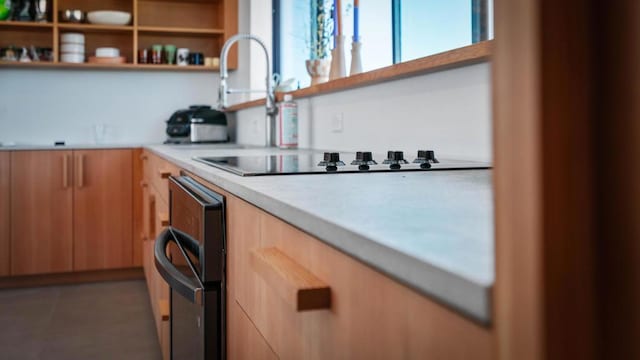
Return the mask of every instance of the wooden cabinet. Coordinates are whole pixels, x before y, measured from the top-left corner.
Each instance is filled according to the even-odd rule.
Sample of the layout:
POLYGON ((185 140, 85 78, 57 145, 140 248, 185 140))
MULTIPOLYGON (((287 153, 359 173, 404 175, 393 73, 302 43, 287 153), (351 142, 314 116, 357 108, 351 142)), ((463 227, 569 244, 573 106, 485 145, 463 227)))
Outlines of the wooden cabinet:
POLYGON ((73 267, 73 198, 72 173, 72 151, 14 151, 11 156, 11 275, 41 274, 72 271, 73 267))
POLYGON ((6 151, 4 152, 0 151, 0 277, 10 275, 10 152, 6 151))
MULTIPOLYGON (((179 48, 189 48, 191 52, 201 53, 206 57, 219 57, 224 41, 238 32, 238 0, 183 0, 177 1, 155 0, 111 0, 97 1, 75 0, 53 0, 49 10, 51 15, 46 23, 30 22, 0 21, 0 47, 15 46, 28 48, 32 46, 52 48, 54 56, 53 62, 0 62, 0 66, 25 67, 103 68, 167 70, 182 71, 217 71, 219 67, 190 65, 186 66, 141 64, 138 60, 138 49, 146 49, 155 44, 172 44, 179 48), (127 62, 123 64, 64 63, 60 62, 60 46, 59 35, 66 32, 82 32, 85 36, 85 50, 87 57, 93 56, 97 47, 116 47, 127 62), (78 9, 86 12, 105 9, 129 12, 133 16, 129 25, 105 25, 65 23, 58 17, 58 9, 78 9)), ((237 46, 229 55, 229 67, 233 70, 237 65, 237 46)))
POLYGON ((151 306, 164 359, 168 359, 170 339, 169 328, 169 288, 167 284, 155 268, 154 253, 155 239, 169 223, 169 210, 168 177, 179 175, 180 169, 167 161, 145 150, 141 155, 143 179, 140 183, 142 195, 142 218, 143 238, 147 239, 143 243, 143 261, 146 280, 149 291, 151 306))
MULTIPOLYGON (((200 182, 226 197, 227 245, 227 345, 229 359, 465 359, 491 359, 495 357, 493 329, 476 323, 425 296, 414 291, 298 229, 213 185, 193 175, 200 182)), ((162 227, 160 214, 167 209, 165 197, 155 188, 160 185, 166 191, 165 177, 177 174, 178 169, 154 154, 146 152, 145 180, 150 198, 144 202, 149 204, 149 231, 156 234, 162 227)), ((152 304, 165 295, 156 293, 158 285, 152 254, 153 244, 147 244, 145 266, 152 304)), ((168 323, 160 321, 158 332, 163 344, 163 327, 168 323)))
MULTIPOLYGON (((11 151, 10 171, 1 171, 0 178, 10 176, 10 250, 11 275, 43 274, 64 272, 126 268, 133 266, 133 152, 129 149, 118 150, 52 151, 11 151)), ((0 189, 6 187, 0 179, 0 189)), ((3 201, 3 208, 9 203, 3 201)), ((0 218, 6 220, 8 215, 0 218)), ((0 246, 4 246, 1 239, 0 246)))
POLYGON ((74 181, 73 270, 78 271, 123 268, 133 266, 133 246, 132 237, 133 215, 133 186, 132 182, 133 160, 132 150, 96 150, 74 151, 74 181))
MULTIPOLYGON (((490 359, 494 357, 492 330, 477 324, 325 244, 313 237, 237 198, 227 194, 228 304, 238 304, 228 307, 228 318, 232 321, 243 318, 236 311, 247 316, 280 359, 390 359, 394 358, 413 359, 490 359), (330 303, 327 309, 303 311, 291 299, 291 286, 297 282, 302 289, 310 284, 319 284, 330 288, 330 303), (256 264, 256 253, 263 257, 274 253, 279 255, 266 263, 256 264), (287 259, 283 265, 279 258, 287 259)), ((229 348, 239 351, 232 330, 243 326, 229 323, 229 348)))
POLYGON ((228 305, 227 337, 228 341, 227 356, 228 360, 239 359, 264 360, 276 360, 278 357, 252 323, 236 302, 230 302, 228 305))

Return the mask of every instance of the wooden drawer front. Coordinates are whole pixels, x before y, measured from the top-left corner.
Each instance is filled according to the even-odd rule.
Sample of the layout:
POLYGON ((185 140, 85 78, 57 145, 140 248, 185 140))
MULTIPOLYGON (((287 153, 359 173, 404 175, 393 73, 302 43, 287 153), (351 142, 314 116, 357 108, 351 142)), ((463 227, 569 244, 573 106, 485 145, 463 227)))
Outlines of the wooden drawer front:
POLYGON ((157 193, 167 204, 169 199, 168 192, 168 180, 169 176, 178 176, 180 172, 180 168, 157 156, 148 152, 145 153, 147 157, 146 163, 148 164, 145 174, 145 179, 148 179, 149 183, 156 189, 157 193))
POLYGON ((279 358, 277 356, 240 307, 235 301, 231 301, 228 305, 227 312, 228 316, 227 329, 227 338, 228 342, 227 347, 227 358, 231 360, 274 360, 279 358))
POLYGON ((155 268, 153 250, 154 252, 155 241, 151 240, 143 241, 143 263, 146 281, 148 287, 151 305, 158 337, 161 345, 169 341, 167 332, 164 328, 168 325, 169 317, 168 307, 169 291, 169 287, 155 268))
POLYGON ((230 197, 227 201, 229 262, 230 296, 235 299, 280 358, 289 359, 491 359, 493 352, 493 338, 490 330, 475 324, 409 289, 299 230, 237 198, 230 197), (283 297, 281 289, 274 285, 275 280, 266 278, 262 270, 251 263, 256 250, 275 248, 295 261, 303 269, 328 285, 331 291, 331 309, 297 312, 283 297))

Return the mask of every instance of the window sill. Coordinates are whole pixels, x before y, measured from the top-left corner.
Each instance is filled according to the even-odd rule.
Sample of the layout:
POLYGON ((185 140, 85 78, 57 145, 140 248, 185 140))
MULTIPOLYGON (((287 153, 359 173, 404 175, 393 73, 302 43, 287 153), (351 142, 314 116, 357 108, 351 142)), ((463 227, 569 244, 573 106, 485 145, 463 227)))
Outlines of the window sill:
MULTIPOLYGON (((297 90, 289 93, 296 99, 342 91, 423 74, 483 62, 489 60, 493 45, 493 39, 468 46, 429 56, 406 62, 343 78, 338 79, 321 84, 297 90)), ((253 107, 265 105, 265 99, 262 98, 229 106, 226 111, 232 112, 253 107)), ((277 100, 281 101, 285 93, 276 93, 277 100)))

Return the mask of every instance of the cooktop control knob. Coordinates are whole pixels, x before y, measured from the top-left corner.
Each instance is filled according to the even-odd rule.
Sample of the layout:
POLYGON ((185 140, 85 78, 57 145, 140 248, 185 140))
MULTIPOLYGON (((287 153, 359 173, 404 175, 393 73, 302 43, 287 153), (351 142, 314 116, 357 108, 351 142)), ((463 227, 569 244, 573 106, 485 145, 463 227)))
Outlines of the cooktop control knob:
POLYGON ((421 168, 426 169, 431 168, 431 164, 438 163, 440 162, 436 159, 435 154, 433 150, 420 150, 419 149, 417 158, 412 162, 415 163, 419 163, 421 168))
POLYGON ((325 166, 327 171, 337 171, 337 167, 339 166, 343 166, 346 164, 340 160, 340 156, 339 153, 335 152, 325 152, 324 155, 324 159, 318 163, 318 166, 325 166))
POLYGON ((373 158, 372 152, 357 152, 356 155, 356 160, 352 161, 351 165, 358 165, 358 169, 362 171, 365 171, 370 169, 369 165, 376 165, 377 163, 373 158))
POLYGON ((388 164, 390 165, 390 169, 395 170, 397 170, 401 168, 401 164, 409 164, 407 163, 409 162, 404 159, 404 155, 402 151, 388 151, 386 160, 384 160, 383 164, 388 164))

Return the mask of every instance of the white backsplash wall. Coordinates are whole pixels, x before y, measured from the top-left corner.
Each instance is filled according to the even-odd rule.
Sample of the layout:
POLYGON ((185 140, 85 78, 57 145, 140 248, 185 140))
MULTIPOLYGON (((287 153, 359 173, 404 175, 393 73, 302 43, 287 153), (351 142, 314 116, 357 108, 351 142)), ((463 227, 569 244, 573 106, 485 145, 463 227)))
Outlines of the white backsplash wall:
MULTIPOLYGON (((105 143, 158 143, 165 140, 165 122, 175 110, 194 104, 216 105, 218 96, 219 76, 213 72, 120 71, 41 69, 1 69, 0 74, 0 143, 11 142, 35 144, 50 144, 59 139, 71 144, 86 144, 95 142, 94 124, 106 124, 105 143)), ((264 55, 256 52, 255 46, 245 40, 237 45, 239 49, 238 69, 230 71, 229 84, 235 88, 249 88, 255 78, 262 79, 260 83, 264 83, 264 55)), ((268 41, 270 37, 270 12, 267 20, 252 23, 251 19, 264 15, 265 5, 270 9, 270 1, 260 0, 239 0, 239 32, 257 34, 268 41)), ((231 102, 245 101, 250 98, 250 94, 233 94, 228 97, 231 102)))
MULTIPOLYGON (((433 149, 440 156, 472 160, 492 161, 490 64, 482 63, 335 93, 297 100, 299 109, 299 147, 348 151, 368 150, 381 153, 394 149, 408 151, 410 159, 418 149, 433 149)), ((235 117, 237 142, 244 144, 264 145, 264 107, 239 111, 235 117)))
POLYGON ((105 143, 156 143, 164 141, 165 120, 176 110, 195 104, 213 105, 217 100, 218 75, 214 73, 159 72, 151 71, 90 71, 68 70, 29 70, 17 69, 0 71, 0 142, 51 144, 56 140, 63 140, 69 144, 94 143, 94 124, 106 124, 105 143))

